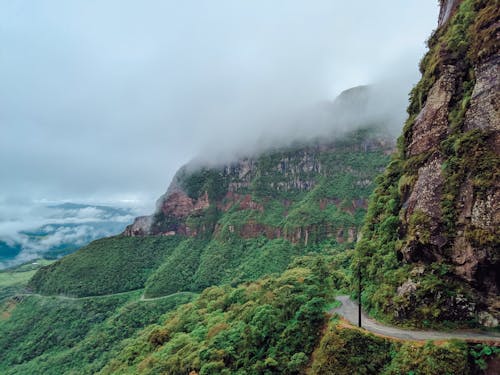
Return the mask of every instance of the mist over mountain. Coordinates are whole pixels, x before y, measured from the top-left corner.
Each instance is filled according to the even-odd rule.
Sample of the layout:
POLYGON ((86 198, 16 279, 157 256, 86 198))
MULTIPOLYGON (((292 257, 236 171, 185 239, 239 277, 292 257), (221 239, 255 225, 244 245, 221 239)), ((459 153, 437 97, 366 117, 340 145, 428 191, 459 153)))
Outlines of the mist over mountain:
POLYGON ((428 31, 436 27, 437 3, 416 1, 354 2, 316 0, 307 2, 291 0, 285 5, 262 0, 239 3, 227 0, 182 2, 151 0, 144 2, 110 0, 105 2, 71 2, 5 1, 0 3, 2 57, 0 61, 0 119, 3 132, 0 141, 1 177, 0 208, 7 201, 49 200, 107 204, 115 207, 130 202, 147 212, 180 165, 198 155, 210 156, 221 150, 253 150, 263 143, 324 134, 325 128, 332 125, 313 120, 317 103, 333 101, 343 90, 359 85, 380 85, 385 93, 378 96, 382 106, 387 106, 394 115, 404 117, 408 91, 418 79, 417 63, 423 53, 428 31))
POLYGON ((337 139, 341 139, 346 133, 369 127, 375 127, 379 133, 385 133, 388 138, 396 138, 405 117, 405 105, 404 100, 387 100, 392 95, 397 96, 390 88, 383 85, 365 85, 354 87, 344 91, 332 101, 324 100, 306 108, 296 108, 269 123, 269 127, 259 133, 255 133, 255 129, 250 125, 246 128, 241 129, 241 135, 226 143, 224 136, 220 137, 224 147, 220 142, 207 143, 202 149, 189 163, 189 168, 196 168, 200 166, 218 166, 232 162, 240 158, 258 156, 265 152, 287 147, 305 145, 313 143, 329 143, 337 139))
POLYGON ((29 206, 29 214, 25 211, 8 213, 4 211, 0 217, 0 269, 17 265, 40 258, 55 259, 70 253, 96 239, 113 235, 121 232, 133 217, 134 213, 131 209, 119 208, 104 206, 69 203, 64 204, 29 206))
POLYGON ((500 373, 500 250, 500 174, 500 10, 497 0, 439 0, 438 29, 428 28, 427 52, 418 65, 422 77, 406 96, 411 85, 414 45, 430 2, 252 1, 134 2, 130 1, 45 3, 24 1, 2 4, 10 17, 0 16, 9 37, 0 40, 9 52, 0 65, 13 68, 0 92, 11 94, 0 105, 0 120, 10 125, 5 150, 11 161, 0 205, 0 252, 17 261, 41 255, 49 258, 0 271, 0 373, 5 375, 40 374, 310 375, 347 374, 483 375, 500 373), (121 202, 116 207, 139 207, 142 199, 156 189, 156 180, 163 184, 155 207, 131 221, 131 211, 93 202, 121 202), (30 194, 19 181, 35 179, 34 195, 59 195, 58 202, 80 201, 87 204, 51 204, 30 194), (120 228, 129 223, 120 234, 98 239, 59 259, 59 255, 95 236, 120 228), (9 149, 9 137, 18 133, 24 153, 9 149), (41 58, 22 59, 23 51, 43 51, 53 48, 41 58), (65 194, 83 194, 87 200, 64 200, 65 194), (38 69, 24 69, 26 60, 38 69))

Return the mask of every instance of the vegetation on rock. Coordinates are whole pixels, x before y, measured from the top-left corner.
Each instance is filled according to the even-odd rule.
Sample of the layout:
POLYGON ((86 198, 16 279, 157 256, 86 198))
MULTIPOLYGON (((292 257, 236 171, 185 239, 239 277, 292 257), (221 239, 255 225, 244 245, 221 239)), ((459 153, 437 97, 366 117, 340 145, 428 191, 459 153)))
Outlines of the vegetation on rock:
POLYGON ((498 95, 498 91, 484 83, 495 84, 495 78, 486 74, 490 66, 495 67, 499 39, 494 37, 500 17, 499 9, 493 1, 463 0, 452 17, 432 35, 428 42, 429 51, 421 62, 422 79, 411 92, 408 119, 398 143, 398 152, 394 155, 385 172, 376 182, 376 187, 371 198, 361 240, 357 246, 357 255, 353 267, 363 269, 363 302, 373 315, 393 322, 421 326, 476 323, 477 311, 488 310, 494 315, 494 300, 498 298, 498 271, 499 267, 497 222, 489 217, 494 210, 495 191, 500 167, 498 153, 498 131, 493 123, 496 109, 487 107, 480 114, 477 109, 481 98, 476 93, 478 84, 491 95, 498 95), (480 220, 475 212, 483 212, 480 220), (411 283, 412 288, 404 288, 411 283))

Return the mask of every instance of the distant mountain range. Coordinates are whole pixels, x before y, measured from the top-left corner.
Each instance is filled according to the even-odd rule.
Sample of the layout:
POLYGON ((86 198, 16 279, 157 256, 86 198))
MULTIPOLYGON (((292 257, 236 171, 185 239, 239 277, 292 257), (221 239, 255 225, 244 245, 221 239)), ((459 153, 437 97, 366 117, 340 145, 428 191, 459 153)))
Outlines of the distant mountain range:
POLYGON ((40 258, 53 259, 69 254, 81 247, 98 238, 110 236, 120 233, 132 219, 134 215, 131 209, 118 208, 114 207, 71 203, 64 203, 45 207, 43 224, 35 227, 23 230, 7 235, 0 236, 0 269, 6 268, 40 258))

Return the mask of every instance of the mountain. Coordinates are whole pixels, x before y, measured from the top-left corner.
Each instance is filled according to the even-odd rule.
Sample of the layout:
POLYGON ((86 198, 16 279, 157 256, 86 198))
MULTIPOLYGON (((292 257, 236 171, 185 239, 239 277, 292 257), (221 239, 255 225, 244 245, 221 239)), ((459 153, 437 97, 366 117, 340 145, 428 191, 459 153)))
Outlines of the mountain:
POLYGON ((137 218, 120 236, 96 241, 85 248, 39 271, 28 285, 35 291, 47 294, 63 294, 78 296, 106 294, 145 287, 146 297, 155 297, 183 291, 200 291, 209 286, 228 283, 233 284, 254 280, 266 274, 284 271, 295 256, 309 253, 352 248, 362 223, 375 176, 381 173, 394 146, 391 137, 374 129, 366 129, 353 132, 340 140, 324 141, 272 150, 258 156, 244 158, 222 166, 208 166, 192 163, 181 168, 175 176, 167 191, 157 202, 157 210, 153 215, 137 218))
POLYGON ((41 258, 50 259, 57 259, 72 252, 96 239, 120 233, 133 216, 133 210, 106 206, 66 203, 37 208, 34 213, 35 218, 22 218, 18 221, 29 219, 25 229, 16 231, 0 236, 0 269, 10 267, 41 258))
POLYGON ((368 210, 367 220, 357 250, 357 261, 363 271, 363 301, 372 313, 392 321, 422 325, 439 324, 445 321, 461 322, 474 321, 487 326, 496 326, 500 317, 500 248, 499 244, 500 212, 499 175, 500 171, 499 56, 499 32, 500 8, 497 1, 442 1, 439 27, 428 40, 429 50, 421 62, 422 79, 411 92, 408 119, 398 143, 398 150, 376 188, 368 210))
POLYGON ((124 359, 144 345, 151 349, 139 349, 145 357, 153 347, 160 348, 179 330, 188 329, 183 336, 189 341, 176 343, 182 350, 167 356, 172 363, 153 370, 170 373, 185 373, 186 369, 214 368, 212 372, 219 373, 214 354, 207 355, 200 365, 196 364, 200 352, 212 347, 212 339, 222 340, 225 326, 234 328, 233 337, 226 342, 241 346, 239 365, 260 372, 271 366, 286 366, 294 374, 304 368, 316 344, 325 321, 324 309, 332 294, 331 288, 347 288, 354 244, 363 220, 375 177, 382 172, 394 147, 394 140, 384 132, 372 128, 355 131, 343 137, 283 147, 218 166, 189 163, 178 171, 166 192, 158 201, 157 211, 150 216, 136 219, 121 235, 98 240, 67 256, 38 270, 25 287, 30 291, 44 296, 28 294, 11 297, 0 308, 0 315, 9 317, 0 321, 0 348, 6 354, 0 364, 3 373, 66 373, 78 367, 80 373, 97 373, 137 372, 134 359, 124 359), (191 341, 191 330, 200 324, 205 325, 203 336, 209 341, 200 341, 196 348, 184 345, 191 341), (265 364, 266 358, 284 345, 289 346, 274 363, 265 364), (182 321, 182 325, 163 329, 162 323, 182 321), (232 317, 221 318, 222 305, 232 317), (162 315, 170 311, 181 319, 162 315), (235 337, 245 337, 246 341, 234 342, 235 337), (261 354, 250 354, 261 345, 261 354), (27 342, 38 342, 35 348, 27 342), (209 319, 204 323, 199 314, 209 319))
MULTIPOLYGON (((498 76, 490 73, 498 68, 498 9, 496 1, 471 0, 442 0, 439 27, 429 41, 429 52, 421 63, 423 78, 412 92, 408 120, 395 151, 392 139, 373 125, 371 115, 361 128, 332 137, 293 142, 218 165, 199 158, 180 168, 152 215, 137 218, 122 234, 94 241, 81 249, 37 270, 31 280, 15 284, 15 295, 5 293, 0 308, 0 372, 7 374, 354 374, 496 374, 500 365, 498 338, 492 330, 485 335, 467 333, 459 340, 438 331, 443 340, 422 342, 390 336, 393 328, 373 333, 353 326, 331 310, 339 303, 334 296, 349 293, 354 297, 362 286, 361 300, 372 317, 414 328, 426 325, 436 329, 494 325, 497 304, 498 256, 496 207, 498 148, 498 107, 498 76)), ((351 125, 365 118, 366 88, 360 87, 347 92, 325 110, 351 125), (340 116, 354 109, 361 114, 340 116)), ((22 281, 33 269, 15 269, 22 281)))

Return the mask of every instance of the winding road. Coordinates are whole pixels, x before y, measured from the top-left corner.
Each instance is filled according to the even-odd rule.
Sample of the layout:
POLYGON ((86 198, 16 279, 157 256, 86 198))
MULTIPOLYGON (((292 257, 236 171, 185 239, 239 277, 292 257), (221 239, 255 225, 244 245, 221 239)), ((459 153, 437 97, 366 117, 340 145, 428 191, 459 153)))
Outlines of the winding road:
MULTIPOLYGON (((106 298, 128 294, 145 290, 143 289, 137 289, 128 291, 102 295, 86 296, 78 297, 74 297, 62 295, 44 295, 36 293, 16 293, 10 297, 21 296, 31 296, 41 298, 53 298, 63 300, 80 300, 102 298, 106 298)), ((172 297, 179 295, 197 295, 193 292, 177 292, 168 295, 156 297, 148 298, 144 297, 144 293, 139 297, 138 301, 144 302, 153 301, 164 299, 172 297)))
MULTIPOLYGON (((428 340, 442 340, 457 339, 471 342, 492 343, 495 345, 500 345, 500 334, 492 332, 483 333, 479 331, 461 330, 456 330, 451 332, 445 331, 409 330, 388 326, 382 324, 370 318, 362 311, 362 327, 375 334, 398 339, 407 340, 423 341, 428 340)), ((336 313, 348 320, 352 325, 357 325, 358 321, 358 304, 350 299, 348 295, 336 296, 336 300, 342 303, 340 307, 330 310, 330 313, 336 313)))
MULTIPOLYGON (((472 342, 489 343, 500 347, 500 333, 492 332, 485 332, 469 330, 441 331, 421 330, 412 330, 399 328, 385 325, 369 317, 362 311, 362 327, 368 331, 381 336, 403 340, 423 341, 430 340, 444 340, 457 339, 472 342)), ((332 314, 336 313, 344 318, 357 327, 358 319, 358 304, 350 299, 347 295, 336 296, 336 300, 342 303, 340 307, 334 308, 329 311, 332 314)), ((135 290, 106 295, 79 297, 72 297, 60 295, 53 296, 49 296, 33 293, 18 293, 17 296, 33 296, 41 298, 55 298, 65 300, 81 300, 93 298, 103 298, 133 293, 144 289, 135 290)), ((184 294, 196 294, 191 292, 178 292, 169 295, 151 298, 145 298, 143 293, 138 299, 138 301, 154 301, 184 294)))

